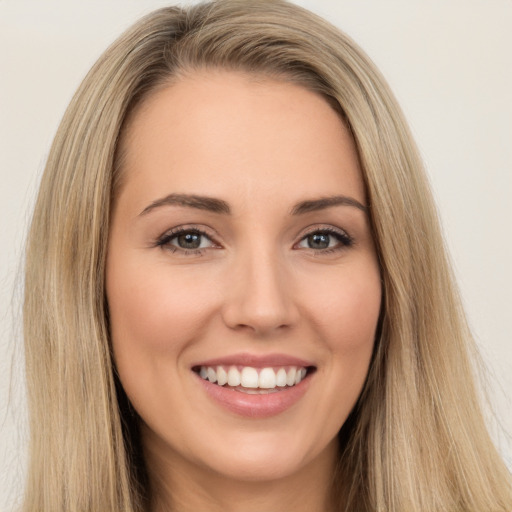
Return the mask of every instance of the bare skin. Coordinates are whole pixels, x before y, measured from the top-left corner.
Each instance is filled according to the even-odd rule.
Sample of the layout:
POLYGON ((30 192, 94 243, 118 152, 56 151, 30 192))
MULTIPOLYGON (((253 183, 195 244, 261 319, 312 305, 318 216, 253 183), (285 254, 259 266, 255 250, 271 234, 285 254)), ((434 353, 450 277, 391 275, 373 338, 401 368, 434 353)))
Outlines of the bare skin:
POLYGON ((332 511, 331 482, 337 457, 337 434, 357 400, 368 372, 381 302, 380 274, 366 209, 366 197, 355 145, 342 121, 323 98, 295 84, 221 71, 191 75, 147 98, 134 115, 124 139, 124 183, 114 204, 106 276, 114 355, 123 387, 142 420, 141 431, 156 511, 249 512, 332 511), (247 366, 258 372, 268 365, 275 373, 305 370, 302 381, 249 393, 249 385, 219 385, 205 377, 208 368, 217 375, 234 366, 241 375, 247 366))
POLYGON ((191 512, 199 510, 207 510, 211 512, 236 512, 287 511, 292 510, 301 512, 312 511, 334 512, 340 508, 335 505, 331 482, 336 459, 335 450, 326 450, 322 456, 292 475, 278 480, 260 481, 234 481, 212 472, 199 469, 182 459, 178 465, 175 457, 170 465, 165 457, 161 457, 159 450, 154 450, 150 453, 152 481, 155 499, 153 505, 155 512, 166 512, 170 511, 191 512))

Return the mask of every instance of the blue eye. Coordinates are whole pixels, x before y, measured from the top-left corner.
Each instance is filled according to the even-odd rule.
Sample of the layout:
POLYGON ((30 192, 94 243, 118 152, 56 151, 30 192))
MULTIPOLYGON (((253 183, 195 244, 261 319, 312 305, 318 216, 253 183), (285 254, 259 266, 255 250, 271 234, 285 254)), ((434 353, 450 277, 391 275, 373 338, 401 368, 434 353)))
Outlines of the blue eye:
POLYGON ((341 232, 331 229, 321 229, 310 233, 301 239, 298 245, 299 248, 304 248, 318 251, 335 250, 344 248, 352 245, 353 241, 346 233, 341 232))
MULTIPOLYGON (((174 252, 179 252, 185 255, 196 254, 200 254, 206 249, 219 247, 208 234, 197 228, 178 228, 165 233, 162 237, 157 240, 155 245, 174 252)), ((352 245, 353 241, 351 237, 343 231, 339 231, 332 228, 323 228, 310 232, 300 240, 296 247, 302 249, 309 249, 321 253, 328 253, 344 249, 352 245)))
POLYGON ((200 251, 207 248, 214 247, 215 245, 207 234, 197 229, 178 229, 167 233, 158 240, 156 245, 175 251, 180 251, 184 253, 200 251))
MULTIPOLYGON (((197 249, 205 247, 206 237, 202 234, 197 232, 187 232, 174 236, 169 242, 173 245, 182 249, 197 249)), ((206 246, 208 246, 207 242, 206 246)))

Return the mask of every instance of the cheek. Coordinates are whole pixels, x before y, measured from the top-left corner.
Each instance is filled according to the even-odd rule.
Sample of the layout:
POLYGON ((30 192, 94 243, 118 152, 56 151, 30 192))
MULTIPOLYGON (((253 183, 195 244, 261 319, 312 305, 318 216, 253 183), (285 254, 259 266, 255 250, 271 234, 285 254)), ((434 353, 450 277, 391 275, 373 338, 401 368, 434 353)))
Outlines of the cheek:
POLYGON ((204 286, 202 280, 178 271, 171 274, 165 266, 132 265, 123 267, 119 265, 107 276, 107 292, 114 349, 129 346, 134 350, 166 352, 179 350, 180 340, 187 340, 194 337, 194 333, 205 323, 211 309, 212 300, 216 300, 211 291, 212 287, 204 286))
POLYGON ((129 398, 141 416, 151 418, 155 411, 161 410, 161 403, 177 406, 165 392, 170 389, 180 389, 184 375, 182 357, 189 345, 201 338, 208 327, 216 298, 211 292, 216 288, 204 285, 203 280, 175 269, 171 272, 167 265, 144 265, 118 259, 107 275, 107 296, 109 305, 111 334, 114 359, 121 382, 129 398))
POLYGON ((209 325, 216 298, 212 291, 214 287, 205 285, 204 280, 174 268, 171 273, 168 265, 159 261, 144 264, 133 257, 124 259, 117 257, 114 264, 107 268, 107 296, 109 307, 111 335, 115 363, 123 387, 134 407, 145 420, 152 424, 157 422, 163 404, 173 410, 180 408, 179 397, 186 395, 186 389, 182 389, 184 380, 182 358, 188 346, 201 338, 209 325), (178 390, 176 394, 170 394, 168 390, 178 390))
POLYGON ((381 286, 380 275, 376 265, 364 265, 360 270, 356 267, 345 273, 337 273, 335 278, 330 280, 321 294, 318 289, 311 299, 314 306, 314 324, 323 342, 327 348, 327 356, 320 368, 324 392, 318 404, 319 410, 331 412, 327 415, 329 427, 333 432, 338 431, 355 404, 362 390, 368 371, 374 345, 381 304, 381 286))
POLYGON ((345 272, 333 273, 330 279, 325 279, 323 288, 315 288, 310 300, 314 324, 324 333, 324 337, 332 352, 356 353, 360 350, 367 352, 370 345, 370 352, 373 344, 381 306, 381 297, 382 293, 380 275, 376 264, 358 265, 345 272))

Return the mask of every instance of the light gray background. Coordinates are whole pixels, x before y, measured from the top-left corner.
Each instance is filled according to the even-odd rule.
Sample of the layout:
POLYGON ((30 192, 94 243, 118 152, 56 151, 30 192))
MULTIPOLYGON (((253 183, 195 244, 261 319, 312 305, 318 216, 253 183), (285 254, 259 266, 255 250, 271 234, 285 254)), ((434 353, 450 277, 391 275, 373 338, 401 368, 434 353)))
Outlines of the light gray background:
MULTIPOLYGON (((488 414, 491 428, 503 455, 512 468, 512 445, 504 431, 512 434, 512 339, 511 334, 512 290, 512 0, 319 0, 295 2, 319 13, 350 34, 375 61, 389 81, 406 114, 428 168, 469 319, 490 372, 490 392, 497 419, 488 414)), ((21 277, 19 271, 27 222, 51 140, 65 108, 82 77, 107 45, 139 16, 171 2, 131 0, 0 0, 0 510, 10 510, 20 492, 25 456, 26 434, 19 310, 21 277)))

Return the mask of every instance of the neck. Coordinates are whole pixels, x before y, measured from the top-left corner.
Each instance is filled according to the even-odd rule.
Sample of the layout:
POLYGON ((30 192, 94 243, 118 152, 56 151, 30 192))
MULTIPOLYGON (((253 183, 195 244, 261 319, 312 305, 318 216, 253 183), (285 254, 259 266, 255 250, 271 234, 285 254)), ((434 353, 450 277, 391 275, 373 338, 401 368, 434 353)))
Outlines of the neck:
POLYGON ((157 512, 234 512, 259 512, 263 510, 305 512, 331 512, 335 510, 332 479, 334 474, 337 458, 337 444, 335 440, 322 454, 290 475, 278 479, 268 480, 238 480, 218 473, 210 469, 196 465, 173 452, 172 457, 164 451, 151 449, 146 443, 146 456, 152 494, 152 511, 157 512))

